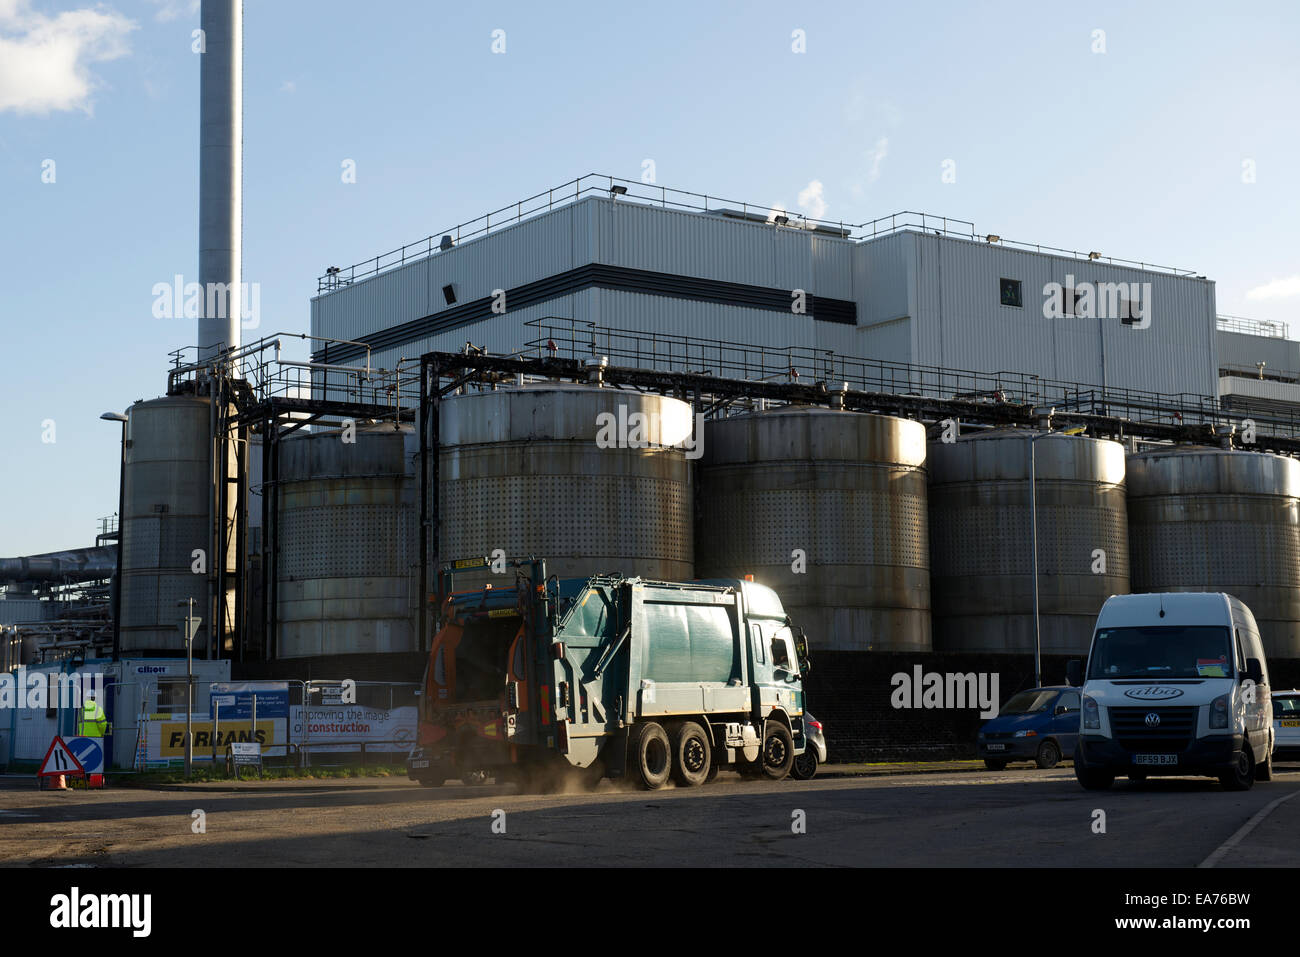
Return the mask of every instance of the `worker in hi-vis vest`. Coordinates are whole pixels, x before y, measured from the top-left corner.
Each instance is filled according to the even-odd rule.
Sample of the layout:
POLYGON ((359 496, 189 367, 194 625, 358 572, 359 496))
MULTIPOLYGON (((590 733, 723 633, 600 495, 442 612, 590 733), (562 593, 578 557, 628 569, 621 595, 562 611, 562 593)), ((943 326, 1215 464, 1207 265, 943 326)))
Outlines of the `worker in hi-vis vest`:
POLYGON ((78 736, 103 738, 110 732, 110 725, 104 710, 93 697, 87 697, 79 714, 77 733, 78 736))

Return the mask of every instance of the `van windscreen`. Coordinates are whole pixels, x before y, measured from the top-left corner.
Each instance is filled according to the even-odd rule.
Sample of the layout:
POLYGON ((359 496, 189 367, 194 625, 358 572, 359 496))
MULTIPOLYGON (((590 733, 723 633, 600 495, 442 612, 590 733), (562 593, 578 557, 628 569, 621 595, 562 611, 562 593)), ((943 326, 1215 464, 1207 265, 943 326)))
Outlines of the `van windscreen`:
POLYGON ((1097 632, 1089 662, 1088 678, 1108 680, 1127 678, 1194 678, 1231 677, 1234 669, 1229 630, 1223 626, 1150 626, 1103 628, 1097 632))

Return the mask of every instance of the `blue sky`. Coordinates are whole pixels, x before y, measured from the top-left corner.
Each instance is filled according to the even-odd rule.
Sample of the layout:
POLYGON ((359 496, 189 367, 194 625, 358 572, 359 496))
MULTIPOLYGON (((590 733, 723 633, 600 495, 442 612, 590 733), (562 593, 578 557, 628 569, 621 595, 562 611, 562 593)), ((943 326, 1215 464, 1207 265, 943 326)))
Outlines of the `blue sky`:
MULTIPOLYGON (((910 208, 971 220, 982 233, 1195 269, 1216 280, 1219 312, 1300 324, 1300 225, 1298 9, 1294 3, 1220 4, 868 3, 453 4, 415 0, 247 0, 245 7, 244 279, 261 287, 261 332, 306 331, 316 278, 328 264, 347 265, 591 171, 638 179, 650 158, 659 184, 746 201, 805 209, 852 223, 910 208), (356 161, 356 183, 342 183, 343 161, 356 161), (942 183, 943 161, 955 161, 956 182, 942 183), (794 30, 804 30, 806 53, 792 52, 794 30), (490 49, 497 29, 505 31, 506 53, 490 49), (1242 182, 1246 161, 1254 163, 1255 183, 1242 182)), ((119 428, 97 417, 164 390, 167 352, 193 342, 192 320, 154 318, 152 287, 197 270, 198 58, 190 49, 199 6, 186 0, 0 0, 0 395, 3 399, 0 556, 86 545, 117 502, 119 428)))

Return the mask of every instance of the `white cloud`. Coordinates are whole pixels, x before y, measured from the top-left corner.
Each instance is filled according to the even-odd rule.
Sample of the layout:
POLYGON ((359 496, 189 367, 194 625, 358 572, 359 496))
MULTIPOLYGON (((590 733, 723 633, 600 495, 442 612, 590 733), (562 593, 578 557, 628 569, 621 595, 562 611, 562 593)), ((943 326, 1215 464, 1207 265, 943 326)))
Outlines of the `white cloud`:
POLYGON ((797 201, 799 206, 811 219, 823 219, 828 207, 823 195, 823 185, 821 181, 814 179, 798 194, 797 201))
POLYGON ((873 149, 866 151, 865 155, 870 164, 867 178, 869 183, 874 183, 879 179, 882 164, 888 153, 889 141, 887 137, 880 137, 876 143, 873 149))
POLYGON ((782 216, 786 215, 787 211, 783 203, 774 203, 770 208, 767 220, 768 223, 773 223, 777 216, 782 216))
POLYGON ((296 82, 292 80, 285 80, 280 87, 280 92, 292 94, 296 92, 296 82))
POLYGON ((11 110, 18 113, 46 114, 52 111, 91 110, 91 95, 96 85, 89 69, 89 64, 119 58, 130 53, 125 39, 136 24, 117 12, 101 6, 67 11, 51 17, 30 10, 30 0, 0 0, 0 112, 11 110))
POLYGON ((1260 286, 1250 289, 1246 294, 1246 299, 1257 300, 1288 298, 1300 295, 1300 275, 1292 276, 1273 280, 1260 286))
POLYGON ((156 21, 165 22, 175 20, 183 16, 197 16, 200 11, 200 0, 151 0, 149 1, 159 8, 155 15, 156 21))

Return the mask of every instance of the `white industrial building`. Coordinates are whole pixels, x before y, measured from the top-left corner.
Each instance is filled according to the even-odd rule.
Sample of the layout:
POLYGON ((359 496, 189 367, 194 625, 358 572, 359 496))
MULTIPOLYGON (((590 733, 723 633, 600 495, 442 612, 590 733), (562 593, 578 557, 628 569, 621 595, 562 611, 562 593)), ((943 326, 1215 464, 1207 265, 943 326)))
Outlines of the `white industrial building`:
MULTIPOLYGON (((431 350, 456 351, 469 343, 498 355, 536 350, 564 325, 538 321, 547 316, 571 320, 575 339, 595 338, 594 353, 604 352, 601 330, 630 330, 644 336, 734 343, 765 350, 803 349, 822 354, 991 374, 1007 372, 1114 389, 1218 397, 1222 370, 1225 393, 1300 401, 1300 350, 1267 324, 1216 322, 1215 284, 1203 275, 1099 254, 1017 243, 977 231, 971 223, 906 212, 858 226, 815 221, 743 204, 593 174, 355 266, 328 270, 311 305, 312 335, 368 345, 372 365, 388 369, 431 350), (1052 285, 1073 288, 1076 306, 1052 285), (1273 378, 1259 383, 1259 361, 1273 378), (1088 304, 1082 296, 1089 285, 1097 293, 1088 304)), ((366 355, 360 344, 318 344, 317 361, 354 364, 366 355)))

